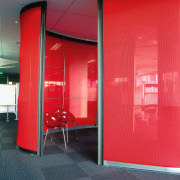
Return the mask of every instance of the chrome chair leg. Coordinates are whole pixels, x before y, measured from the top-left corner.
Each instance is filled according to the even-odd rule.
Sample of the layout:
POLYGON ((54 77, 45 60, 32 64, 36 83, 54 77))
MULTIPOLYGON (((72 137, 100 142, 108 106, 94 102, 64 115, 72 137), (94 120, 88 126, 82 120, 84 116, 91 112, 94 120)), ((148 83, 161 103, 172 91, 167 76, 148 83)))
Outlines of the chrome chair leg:
MULTIPOLYGON (((77 129, 76 130, 76 137, 78 141, 77 129)), ((75 121, 74 124, 74 129, 76 126, 75 125, 75 121)))
POLYGON ((48 131, 48 129, 47 129, 44 141, 43 148, 44 148, 46 142, 48 131))
POLYGON ((67 142, 68 144, 68 124, 66 124, 66 134, 67 138, 66 136, 67 142))
POLYGON ((51 137, 51 141, 53 141, 53 137, 54 133, 55 130, 54 129, 51 137))
POLYGON ((63 134, 64 139, 65 149, 67 149, 66 141, 65 137, 64 128, 62 128, 63 134))

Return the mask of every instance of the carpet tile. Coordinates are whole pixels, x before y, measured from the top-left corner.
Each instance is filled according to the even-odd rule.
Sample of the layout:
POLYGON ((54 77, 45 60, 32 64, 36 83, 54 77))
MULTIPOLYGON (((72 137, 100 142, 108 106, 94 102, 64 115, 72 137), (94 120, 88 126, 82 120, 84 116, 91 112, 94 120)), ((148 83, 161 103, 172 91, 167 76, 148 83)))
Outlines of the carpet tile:
POLYGON ((97 163, 97 128, 86 129, 78 130, 78 135, 79 139, 77 141, 75 131, 69 131, 69 142, 67 145, 67 149, 65 149, 64 144, 62 133, 55 133, 51 142, 51 135, 48 135, 44 150, 44 157, 38 157, 34 155, 30 155, 22 152, 16 148, 16 141, 18 121, 11 120, 9 123, 5 123, 4 121, 0 120, 0 180, 62 180, 121 180, 180 180, 180 175, 174 175, 163 173, 135 170, 123 168, 118 168, 98 166, 97 163))

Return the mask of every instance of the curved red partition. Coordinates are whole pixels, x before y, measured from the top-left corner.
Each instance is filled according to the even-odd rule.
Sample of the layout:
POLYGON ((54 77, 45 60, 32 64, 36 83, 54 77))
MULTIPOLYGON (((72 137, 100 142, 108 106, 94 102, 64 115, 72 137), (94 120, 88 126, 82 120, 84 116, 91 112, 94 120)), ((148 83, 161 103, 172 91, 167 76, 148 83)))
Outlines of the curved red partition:
MULTIPOLYGON (((131 163, 130 168, 132 164, 180 168, 180 73, 180 37, 179 28, 180 16, 179 12, 180 8, 180 0, 173 1, 169 0, 156 0, 146 1, 138 0, 134 1, 130 0, 122 1, 124 0, 103 0, 103 6, 104 60, 104 159, 106 163, 111 162, 122 162, 119 165, 131 163)), ((157 167, 153 170, 159 170, 157 167)))
POLYGON ((96 106, 97 100, 97 47, 96 43, 90 42, 83 40, 77 40, 78 42, 71 41, 70 39, 56 37, 57 35, 54 36, 46 35, 46 48, 44 40, 43 45, 41 39, 43 34, 41 29, 43 16, 42 4, 46 2, 40 2, 29 5, 22 10, 21 17, 21 41, 19 61, 20 67, 20 90, 18 103, 19 107, 19 117, 17 141, 18 146, 24 149, 34 151, 40 154, 42 153, 42 148, 41 143, 43 134, 42 130, 43 118, 43 110, 45 113, 54 111, 58 108, 61 108, 64 101, 64 108, 74 114, 77 120, 76 123, 77 126, 91 125, 95 125, 97 120, 97 110, 96 106), (45 74, 44 71, 44 59, 42 58, 43 54, 42 48, 45 48, 45 74), (43 80, 43 76, 45 76, 45 83, 43 80))
POLYGON ((19 111, 18 131, 17 138, 17 145, 22 148, 33 151, 37 151, 38 131, 38 92, 39 82, 38 84, 39 78, 39 60, 40 36, 41 14, 41 6, 35 7, 22 12, 20 19, 21 25, 21 40, 19 60, 20 72, 20 86, 18 103, 19 111))
POLYGON ((46 36, 46 48, 45 75, 44 98, 44 113, 50 113, 55 112, 56 108, 61 109, 63 105, 63 82, 64 84, 64 108, 72 113, 76 118, 76 125, 79 126, 91 125, 95 125, 97 120, 97 56, 97 44, 89 44, 86 42, 78 42, 75 40, 64 40, 63 36, 60 37, 56 34, 48 33, 46 36))

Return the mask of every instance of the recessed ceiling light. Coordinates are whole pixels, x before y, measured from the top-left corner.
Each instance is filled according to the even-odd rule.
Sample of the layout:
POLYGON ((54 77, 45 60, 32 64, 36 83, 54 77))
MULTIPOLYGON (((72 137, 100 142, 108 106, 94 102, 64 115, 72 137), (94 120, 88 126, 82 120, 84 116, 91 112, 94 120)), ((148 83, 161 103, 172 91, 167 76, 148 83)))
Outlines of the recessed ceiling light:
POLYGON ((16 20, 13 22, 16 24, 18 24, 18 21, 16 20))

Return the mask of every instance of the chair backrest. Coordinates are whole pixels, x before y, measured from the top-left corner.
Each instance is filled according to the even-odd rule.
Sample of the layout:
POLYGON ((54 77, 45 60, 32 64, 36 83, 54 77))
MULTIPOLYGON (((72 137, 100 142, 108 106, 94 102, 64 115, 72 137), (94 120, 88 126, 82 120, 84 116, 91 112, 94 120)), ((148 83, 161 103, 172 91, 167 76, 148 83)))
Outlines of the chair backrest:
POLYGON ((67 110, 63 109, 58 109, 53 113, 55 113, 57 117, 63 121, 63 122, 72 123, 76 121, 76 119, 72 113, 67 110))
POLYGON ((62 122, 57 120, 57 119, 53 114, 45 113, 44 116, 44 125, 48 128, 53 128, 60 127, 64 124, 62 122))

